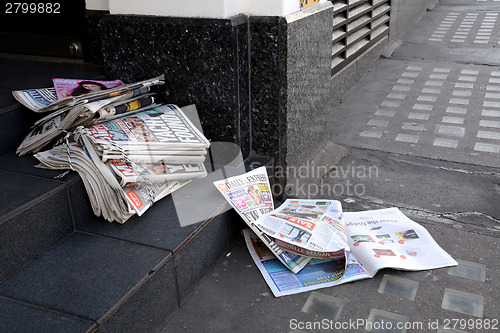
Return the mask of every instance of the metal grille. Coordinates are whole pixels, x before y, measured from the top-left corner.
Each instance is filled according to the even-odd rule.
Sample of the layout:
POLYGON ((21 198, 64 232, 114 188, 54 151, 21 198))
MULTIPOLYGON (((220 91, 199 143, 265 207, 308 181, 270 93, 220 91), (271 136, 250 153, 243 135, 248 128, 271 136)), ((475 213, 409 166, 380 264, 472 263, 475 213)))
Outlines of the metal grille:
POLYGON ((390 8, 390 0, 330 0, 334 6, 333 17, 331 74, 332 76, 346 66, 363 52, 389 34, 390 8))

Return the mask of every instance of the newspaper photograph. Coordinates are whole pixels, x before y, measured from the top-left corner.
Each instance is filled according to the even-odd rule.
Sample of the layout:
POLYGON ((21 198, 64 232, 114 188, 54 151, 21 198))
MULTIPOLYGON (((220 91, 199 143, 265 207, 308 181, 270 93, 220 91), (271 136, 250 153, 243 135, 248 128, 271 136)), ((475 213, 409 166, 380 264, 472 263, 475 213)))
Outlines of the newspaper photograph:
POLYGON ((359 261, 363 263, 363 268, 373 277, 379 269, 390 268, 405 270, 426 270, 457 265, 456 261, 438 245, 429 233, 424 227, 410 219, 397 208, 384 209, 358 212, 345 212, 344 221, 348 238, 348 242, 352 252, 359 261))
POLYGON ((142 150, 147 146, 152 152, 155 149, 198 148, 200 149, 209 147, 209 142, 203 135, 189 120, 177 106, 171 104, 169 105, 164 105, 130 115, 125 114, 123 117, 96 125, 90 126, 86 128, 86 134, 94 144, 103 146, 109 148, 109 151, 125 151, 142 150))
POLYGON ((56 110, 62 107, 88 103, 108 98, 127 93, 132 91, 157 85, 164 84, 164 75, 161 76, 134 83, 126 84, 122 84, 118 86, 104 90, 92 91, 79 96, 70 96, 58 99, 56 89, 52 88, 30 89, 15 91, 11 92, 16 100, 31 110, 38 113, 42 113, 56 110))
POLYGON ((215 186, 236 211, 243 219, 250 228, 278 259, 288 269, 294 273, 298 273, 307 263, 311 258, 299 255, 283 250, 275 244, 273 240, 265 234, 255 225, 255 221, 262 215, 274 210, 274 205, 266 167, 260 167, 245 174, 214 182, 215 186))
POLYGON ((106 90, 124 84, 121 80, 106 81, 96 80, 76 79, 58 78, 54 78, 52 79, 58 100, 70 96, 80 96, 91 92, 100 91, 106 90))
POLYGON ((287 199, 279 208, 271 212, 260 217, 255 223, 261 230, 274 240, 277 245, 293 252, 312 257, 332 259, 341 258, 345 256, 345 250, 349 251, 345 229, 342 219, 343 215, 341 203, 336 200, 323 200, 287 199))

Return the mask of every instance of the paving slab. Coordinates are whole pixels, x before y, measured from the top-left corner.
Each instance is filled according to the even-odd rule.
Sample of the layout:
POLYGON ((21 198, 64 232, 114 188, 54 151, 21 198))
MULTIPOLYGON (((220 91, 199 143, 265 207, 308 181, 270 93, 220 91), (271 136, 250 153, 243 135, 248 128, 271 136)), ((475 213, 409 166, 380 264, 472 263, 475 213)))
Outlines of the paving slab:
MULTIPOLYGON (((500 284, 496 276, 500 271, 497 259, 500 243, 498 238, 468 233, 444 226, 426 223, 424 225, 438 243, 455 258, 482 263, 488 268, 485 283, 462 278, 448 274, 448 268, 427 271, 409 272, 386 269, 378 272, 374 278, 317 290, 313 292, 275 298, 272 294, 250 256, 244 242, 239 242, 231 251, 202 282, 197 290, 168 323, 162 332, 196 332, 200 330, 207 332, 218 332, 222 331, 241 332, 255 331, 266 332, 321 332, 331 330, 341 332, 367 332, 367 322, 371 313, 388 315, 392 318, 407 317, 407 329, 396 332, 431 332, 446 324, 451 325, 453 319, 465 321, 471 318, 477 318, 442 306, 446 291, 449 286, 458 291, 475 295, 473 302, 484 297, 482 322, 498 320, 499 303, 493 292, 500 284), (387 274, 398 280, 405 279, 412 284, 419 284, 414 300, 378 291, 387 274), (321 307, 307 306, 313 294, 319 294, 321 307), (478 251, 477 244, 489 244, 478 251), (341 311, 337 319, 336 312, 340 307, 341 311)), ((475 332, 467 328, 467 332, 475 332)))
POLYGON ((91 329, 94 323, 71 316, 66 315, 38 307, 36 307, 7 299, 0 298, 0 311, 3 316, 10 318, 10 320, 0 320, 0 331, 5 332, 58 332, 62 333, 67 332, 85 332, 91 329))
MULTIPOLYGON (((168 251, 116 240, 84 234, 76 233, 7 280, 0 285, 0 295, 5 298, 31 304, 69 315, 96 322, 102 317, 128 292, 145 277, 149 274, 152 269, 171 255, 168 251)), ((164 295, 168 297, 177 297, 174 295, 164 295)))
POLYGON ((393 53, 394 58, 407 59, 424 59, 429 60, 452 61, 463 63, 470 63, 496 65, 500 64, 500 60, 497 55, 500 44, 500 3, 492 1, 456 1, 451 0, 444 2, 433 11, 426 14, 409 33, 405 39, 405 43, 393 53))
POLYGON ((332 115, 331 135, 332 141, 343 145, 457 162, 497 167, 500 153, 500 71, 497 67, 459 64, 451 62, 415 61, 390 59, 379 61, 366 77, 342 99, 342 103, 335 106, 332 115))

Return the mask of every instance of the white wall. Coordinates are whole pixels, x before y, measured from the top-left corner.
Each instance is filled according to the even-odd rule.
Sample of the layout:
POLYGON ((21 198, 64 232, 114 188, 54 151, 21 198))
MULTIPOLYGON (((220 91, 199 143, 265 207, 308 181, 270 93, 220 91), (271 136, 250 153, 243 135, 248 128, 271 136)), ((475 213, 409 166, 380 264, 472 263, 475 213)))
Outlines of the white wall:
POLYGON ((103 10, 108 11, 109 9, 109 0, 86 0, 86 9, 89 10, 103 10))
MULTIPOLYGON (((192 17, 219 18, 227 18, 235 15, 242 14, 258 16, 286 16, 300 11, 300 0, 139 0, 86 0, 86 6, 88 10, 109 10, 111 14, 135 14, 165 16, 192 17)), ((319 0, 320 4, 329 0, 319 0)))

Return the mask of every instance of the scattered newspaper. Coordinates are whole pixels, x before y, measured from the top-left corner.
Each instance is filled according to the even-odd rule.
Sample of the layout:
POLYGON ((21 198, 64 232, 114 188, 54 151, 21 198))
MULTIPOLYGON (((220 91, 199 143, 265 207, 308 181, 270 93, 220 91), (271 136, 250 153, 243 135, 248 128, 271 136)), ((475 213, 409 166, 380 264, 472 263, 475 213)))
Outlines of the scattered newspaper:
POLYGON ((337 285, 344 276, 345 264, 344 260, 335 260, 312 258, 300 272, 294 273, 281 263, 265 244, 249 229, 245 229, 243 232, 246 244, 249 250, 251 256, 274 295, 277 297, 299 293, 337 285))
POLYGON ((214 182, 214 184, 220 192, 242 218, 250 228, 269 249, 278 260, 289 270, 294 273, 298 273, 310 261, 310 257, 301 256, 291 252, 284 251, 274 243, 274 241, 259 229, 255 223, 260 216, 274 210, 274 205, 266 168, 261 167, 244 174, 214 182))
POLYGON ((358 212, 345 212, 343 222, 345 223, 349 246, 352 251, 346 251, 345 260, 312 259, 304 269, 296 274, 291 273, 283 265, 270 255, 249 230, 244 233, 247 246, 253 259, 273 293, 277 297, 333 286, 362 279, 371 278, 381 269, 388 268, 413 271, 433 269, 458 265, 456 261, 438 245, 425 228, 408 218, 397 208, 384 209, 358 212))
POLYGON ((345 256, 345 251, 350 249, 348 247, 344 224, 342 222, 342 207, 340 202, 336 200, 320 200, 288 199, 279 208, 260 217, 255 222, 256 226, 274 240, 277 245, 295 253, 312 257, 331 259, 342 258, 345 256))
POLYGON ((344 221, 351 251, 358 260, 363 263, 363 267, 370 276, 374 276, 379 269, 386 268, 391 268, 405 270, 425 270, 457 265, 456 261, 438 245, 429 233, 424 227, 410 219, 397 208, 387 208, 378 210, 344 213, 344 221))

